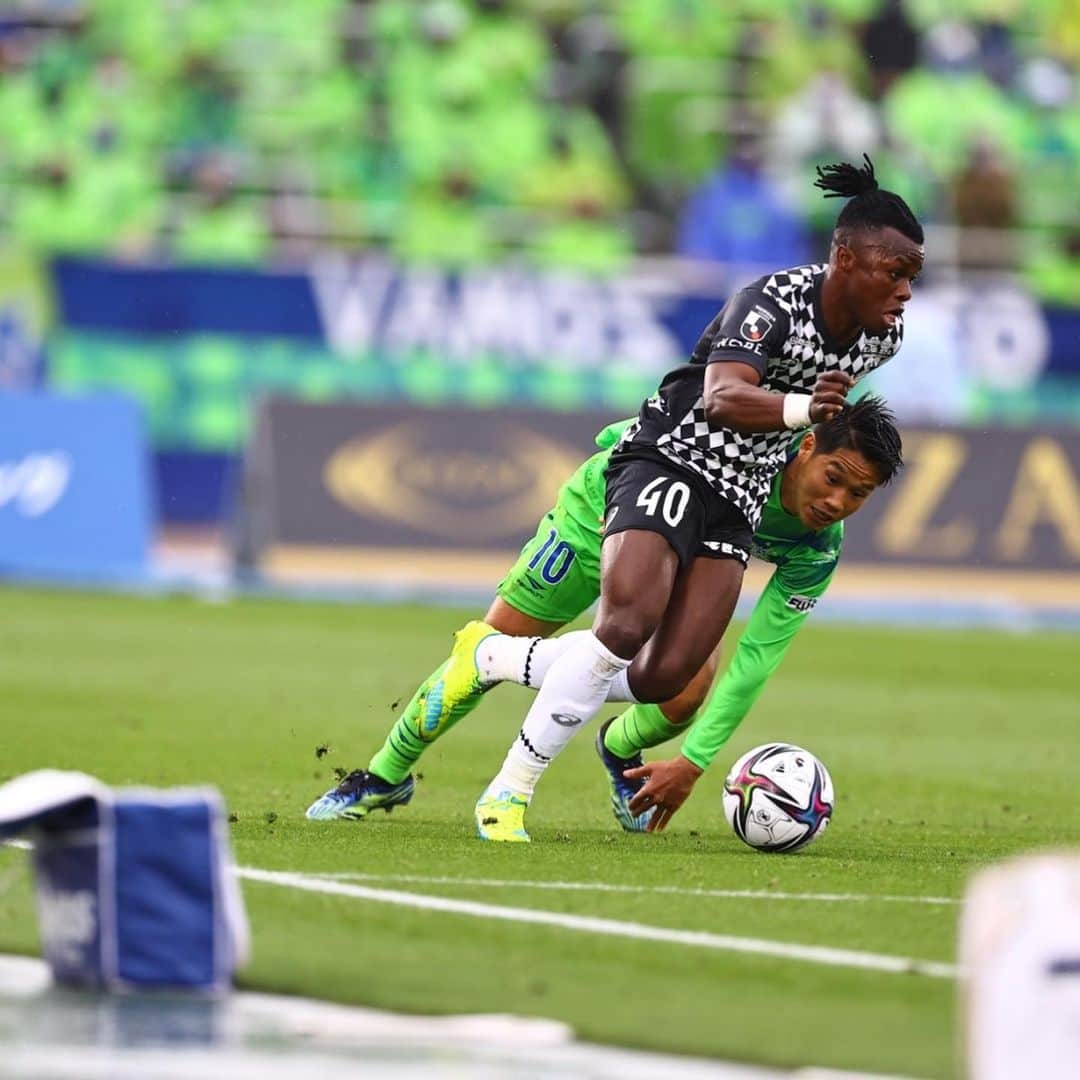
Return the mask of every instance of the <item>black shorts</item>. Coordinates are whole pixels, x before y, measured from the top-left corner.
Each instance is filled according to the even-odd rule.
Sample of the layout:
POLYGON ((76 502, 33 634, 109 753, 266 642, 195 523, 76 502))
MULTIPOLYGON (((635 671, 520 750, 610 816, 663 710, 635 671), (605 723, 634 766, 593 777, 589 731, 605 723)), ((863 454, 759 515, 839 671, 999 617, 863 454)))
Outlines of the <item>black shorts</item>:
POLYGON ((748 564, 753 532, 744 515, 732 504, 672 464, 649 457, 619 458, 609 462, 606 478, 606 504, 604 537, 628 530, 637 529, 661 534, 678 555, 680 566, 684 568, 697 556, 722 559, 729 558, 748 564))

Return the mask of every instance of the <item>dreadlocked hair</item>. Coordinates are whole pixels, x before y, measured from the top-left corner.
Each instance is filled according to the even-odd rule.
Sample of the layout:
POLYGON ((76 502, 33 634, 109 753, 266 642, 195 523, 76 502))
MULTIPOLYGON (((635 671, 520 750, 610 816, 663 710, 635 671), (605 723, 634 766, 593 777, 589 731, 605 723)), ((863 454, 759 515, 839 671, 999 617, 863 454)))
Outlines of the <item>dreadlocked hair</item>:
POLYGON ((815 437, 815 453, 831 453, 839 449, 849 449, 861 453, 878 473, 882 484, 888 484, 902 466, 902 443, 894 415, 880 396, 870 394, 847 406, 831 420, 820 422, 813 429, 815 437))
POLYGON ((856 166, 846 162, 817 168, 817 177, 813 185, 825 192, 824 198, 844 198, 849 200, 837 218, 836 231, 892 227, 914 242, 921 244, 925 241, 922 227, 904 200, 898 195, 879 186, 872 161, 865 153, 862 166, 856 166))

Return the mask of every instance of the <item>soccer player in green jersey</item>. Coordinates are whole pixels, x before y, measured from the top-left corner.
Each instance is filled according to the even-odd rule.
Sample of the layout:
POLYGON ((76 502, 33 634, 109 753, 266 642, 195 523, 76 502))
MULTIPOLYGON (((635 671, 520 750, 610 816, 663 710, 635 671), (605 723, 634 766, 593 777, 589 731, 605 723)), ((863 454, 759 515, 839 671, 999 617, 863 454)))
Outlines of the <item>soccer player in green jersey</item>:
MULTIPOLYGON (((858 510, 876 487, 889 482, 901 464, 901 443, 892 416, 879 398, 867 397, 793 440, 785 467, 775 476, 753 543, 753 554, 775 566, 723 677, 709 695, 718 659, 715 653, 679 696, 661 705, 635 704, 600 729, 596 746, 609 777, 613 810, 619 823, 629 831, 661 830, 689 794, 694 783, 748 712, 806 618, 832 580, 843 542, 843 519, 858 510), (641 753, 690 727, 678 757, 643 765, 641 753)), ((458 633, 452 656, 423 682, 367 768, 352 773, 308 808, 310 819, 361 818, 373 810, 408 803, 414 791, 411 769, 426 748, 472 710, 487 689, 504 680, 538 689, 547 671, 580 632, 548 637, 587 609, 599 596, 606 471, 611 451, 628 422, 609 426, 596 438, 602 449, 575 472, 501 584, 483 622, 472 622, 458 633)), ((518 813, 487 815, 477 827, 485 839, 527 841, 518 813)), ((634 702, 626 677, 614 681, 607 700, 634 702)))

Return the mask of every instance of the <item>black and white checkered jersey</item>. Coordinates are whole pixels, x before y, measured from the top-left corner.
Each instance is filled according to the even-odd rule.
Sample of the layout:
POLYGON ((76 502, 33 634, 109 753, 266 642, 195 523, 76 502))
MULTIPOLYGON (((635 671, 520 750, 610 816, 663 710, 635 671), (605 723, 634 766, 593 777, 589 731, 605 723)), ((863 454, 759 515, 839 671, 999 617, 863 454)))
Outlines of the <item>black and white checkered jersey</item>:
POLYGON ((782 270, 759 279, 730 298, 699 339, 690 361, 664 377, 657 394, 644 402, 638 418, 625 432, 615 452, 631 456, 658 451, 678 466, 704 479, 714 491, 737 507, 755 529, 774 474, 783 466, 791 432, 783 431, 741 434, 726 428, 709 428, 702 399, 706 365, 719 361, 742 361, 759 372, 762 388, 782 393, 810 393, 820 373, 841 370, 857 380, 890 359, 902 344, 902 318, 882 337, 863 333, 847 348, 830 339, 821 314, 820 296, 827 266, 819 264, 782 270))

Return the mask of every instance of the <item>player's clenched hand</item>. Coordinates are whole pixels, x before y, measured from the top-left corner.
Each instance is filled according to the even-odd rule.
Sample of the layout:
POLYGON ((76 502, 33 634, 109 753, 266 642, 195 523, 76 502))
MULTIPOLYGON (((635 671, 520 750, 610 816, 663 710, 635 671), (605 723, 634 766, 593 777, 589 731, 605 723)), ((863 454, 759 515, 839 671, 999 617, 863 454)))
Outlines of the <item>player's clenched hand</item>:
POLYGON ((854 384, 853 378, 848 374, 838 371, 828 371, 819 375, 812 392, 810 407, 810 418, 813 423, 830 420, 843 410, 847 394, 854 384))
POLYGON ((651 808, 656 809, 646 829, 647 832, 663 831, 673 815, 687 799, 702 770, 684 757, 680 756, 670 760, 647 763, 637 768, 626 770, 623 775, 630 779, 644 778, 646 782, 628 804, 631 812, 637 816, 651 808))

